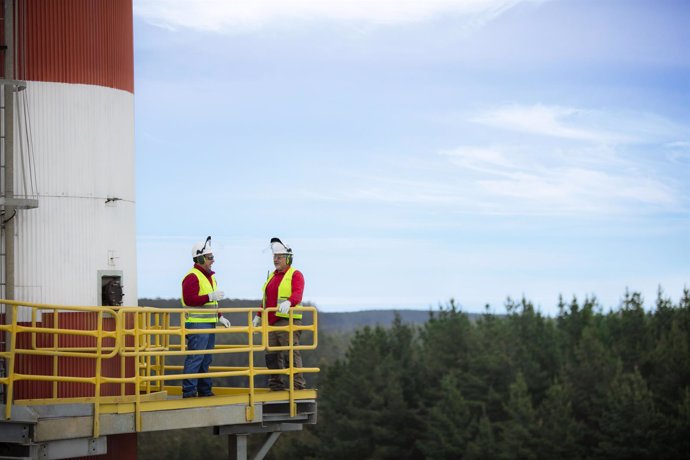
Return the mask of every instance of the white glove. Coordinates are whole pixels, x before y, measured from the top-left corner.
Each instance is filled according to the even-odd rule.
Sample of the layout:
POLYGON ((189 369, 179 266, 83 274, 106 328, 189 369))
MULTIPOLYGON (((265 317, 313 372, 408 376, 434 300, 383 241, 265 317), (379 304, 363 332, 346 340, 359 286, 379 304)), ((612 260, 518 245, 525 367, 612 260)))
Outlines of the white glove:
POLYGON ((255 315, 255 316, 252 323, 255 328, 259 327, 261 324, 261 317, 257 315, 255 315))
POLYGON ((224 292, 222 291, 214 291, 208 294, 209 300, 211 302, 220 300, 224 298, 224 292))
POLYGON ((231 327, 231 322, 223 316, 219 316, 218 320, 219 324, 220 322, 224 327, 229 328, 231 327))
POLYGON ((282 314, 288 314, 291 306, 291 302, 288 300, 284 300, 286 301, 281 302, 279 306, 278 307, 278 311, 282 314))

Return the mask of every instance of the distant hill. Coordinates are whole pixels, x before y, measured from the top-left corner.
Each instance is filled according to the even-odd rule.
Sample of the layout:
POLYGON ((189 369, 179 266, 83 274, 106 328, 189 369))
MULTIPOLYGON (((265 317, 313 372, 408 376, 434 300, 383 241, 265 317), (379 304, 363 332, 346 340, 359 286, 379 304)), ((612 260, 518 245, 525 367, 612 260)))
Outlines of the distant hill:
MULTIPOLYGON (((179 298, 170 298, 166 299, 160 298, 141 298, 137 301, 139 306, 145 306, 161 308, 179 308, 182 306, 179 298)), ((261 305, 261 300, 241 299, 224 299, 219 302, 221 307, 228 308, 249 308, 261 305)))
POLYGON ((363 310, 365 311, 331 313, 319 312, 319 330, 325 332, 348 332, 368 326, 373 327, 377 326, 388 327, 392 325, 396 314, 400 315, 401 321, 406 324, 420 325, 425 323, 429 318, 429 310, 363 310))
MULTIPOLYGON (((404 324, 420 325, 425 323, 429 318, 430 310, 402 310, 368 310, 353 312, 325 312, 319 311, 319 331, 327 332, 347 333, 368 326, 373 327, 377 326, 388 327, 393 323, 396 313, 404 324)), ((180 308, 180 299, 155 299, 143 298, 139 300, 139 306, 148 306, 160 308, 180 308)), ((225 299, 219 303, 222 308, 247 308, 260 306, 261 300, 241 299, 225 299)), ((471 320, 480 315, 469 314, 471 320)))

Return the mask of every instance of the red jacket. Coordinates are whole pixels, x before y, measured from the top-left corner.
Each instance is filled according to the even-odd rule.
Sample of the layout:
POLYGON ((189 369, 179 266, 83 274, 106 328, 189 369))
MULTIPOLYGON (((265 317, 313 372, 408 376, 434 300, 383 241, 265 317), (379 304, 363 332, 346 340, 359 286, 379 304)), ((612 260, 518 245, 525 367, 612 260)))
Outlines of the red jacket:
MULTIPOLYGON (((266 308, 277 307, 278 292, 278 288, 286 273, 275 271, 273 277, 269 282, 265 289, 266 308)), ((298 305, 302 302, 302 298, 305 284, 303 275, 299 270, 294 270, 292 277, 291 295, 289 298, 292 306, 298 305)), ((280 318, 275 315, 275 311, 268 311, 268 322, 272 325, 280 318)), ((257 316, 261 316, 261 312, 259 312, 257 316)))
MULTIPOLYGON (((184 304, 191 307, 202 306, 209 302, 209 297, 206 295, 199 296, 199 292, 200 288, 198 278, 193 273, 189 273, 182 281, 182 292, 184 304)), ((214 271, 208 272, 199 264, 195 264, 194 267, 206 276, 206 277, 212 285, 212 277, 215 273, 214 271)), ((221 314, 219 311, 218 315, 220 318, 221 314)))

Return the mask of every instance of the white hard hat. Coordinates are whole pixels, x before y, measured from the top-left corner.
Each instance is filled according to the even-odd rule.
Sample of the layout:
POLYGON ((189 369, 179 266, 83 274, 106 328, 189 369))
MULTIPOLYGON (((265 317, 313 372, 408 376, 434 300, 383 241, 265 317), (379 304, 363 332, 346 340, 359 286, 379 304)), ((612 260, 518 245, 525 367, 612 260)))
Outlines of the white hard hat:
POLYGON ((272 251, 274 255, 291 254, 293 253, 290 247, 282 242, 280 239, 273 237, 270 242, 272 251))
POLYGON ((193 245, 192 250, 192 257, 194 258, 198 256, 209 254, 213 253, 211 246, 211 237, 209 236, 205 241, 199 242, 193 245))

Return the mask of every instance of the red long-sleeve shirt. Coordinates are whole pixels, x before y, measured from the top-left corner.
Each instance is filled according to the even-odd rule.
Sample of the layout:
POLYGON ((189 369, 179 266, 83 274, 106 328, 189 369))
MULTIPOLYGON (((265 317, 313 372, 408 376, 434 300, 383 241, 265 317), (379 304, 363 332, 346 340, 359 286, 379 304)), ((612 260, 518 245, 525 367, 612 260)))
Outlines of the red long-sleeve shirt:
MULTIPOLYGON (((266 308, 276 307, 278 298, 278 289, 280 284, 284 277, 285 272, 281 272, 275 271, 273 277, 269 282, 265 290, 266 308)), ((305 283, 303 275, 300 271, 296 270, 293 273, 291 283, 292 289, 291 296, 287 299, 291 302, 291 306, 299 305, 302 301, 305 283)), ((268 320, 269 324, 274 324, 279 318, 275 315, 275 311, 268 311, 268 320)), ((261 317, 261 311, 257 314, 261 317)))
MULTIPOLYGON (((199 295, 200 288, 199 281, 196 275, 190 272, 182 281, 182 293, 184 302, 187 306, 194 307, 202 306, 209 302, 209 295, 199 295)), ((211 285, 213 285, 212 276, 216 273, 213 271, 208 272, 200 265, 195 263, 194 268, 195 268, 205 275, 211 285)), ((217 316, 222 316, 219 312, 217 316)))

